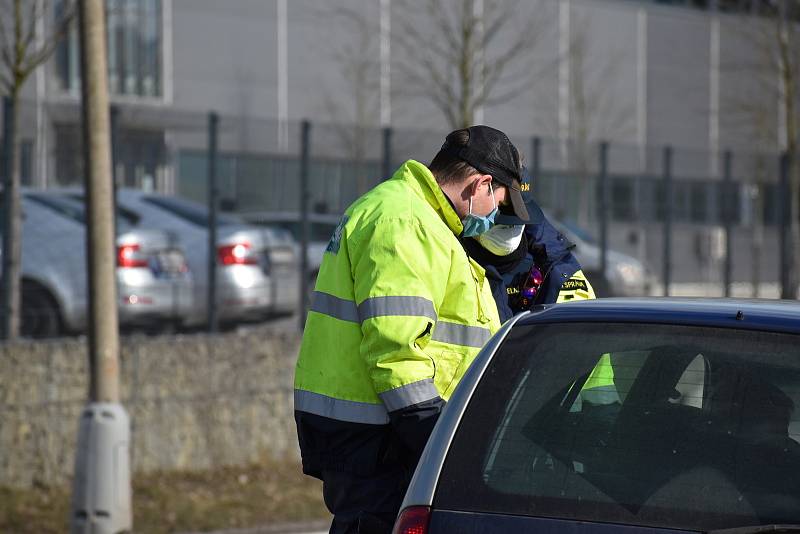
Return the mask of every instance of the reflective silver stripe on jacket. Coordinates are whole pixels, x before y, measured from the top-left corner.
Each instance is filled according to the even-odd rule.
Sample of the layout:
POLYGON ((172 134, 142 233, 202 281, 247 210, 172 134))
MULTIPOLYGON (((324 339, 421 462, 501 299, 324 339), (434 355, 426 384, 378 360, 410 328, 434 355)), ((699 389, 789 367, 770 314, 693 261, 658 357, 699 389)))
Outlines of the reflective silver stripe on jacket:
POLYGON ((314 291, 312 297, 312 302, 309 310, 320 313, 345 321, 359 323, 358 311, 354 302, 349 300, 339 298, 323 292, 314 291))
POLYGON ((440 395, 439 394, 431 378, 404 385, 379 394, 385 405, 387 410, 390 412, 397 410, 435 398, 440 395))
POLYGON ((389 296, 375 297, 367 299, 357 306, 353 301, 337 297, 323 292, 315 291, 312 297, 311 311, 321 313, 345 321, 360 323, 371 318, 383 316, 415 316, 426 317, 436 321, 437 317, 432 302, 422 297, 406 296, 389 296))
MULTIPOLYGON (((386 296, 369 298, 357 306, 353 301, 339 298, 323 292, 315 291, 312 298, 311 310, 344 321, 360 323, 371 318, 386 316, 408 316, 425 317, 437 322, 437 317, 432 302, 422 297, 404 296, 386 296)), ((480 348, 486 343, 491 336, 491 332, 485 328, 440 321, 435 326, 432 339, 440 342, 471 347, 480 348)))
POLYGON ((408 296, 382 296, 369 298, 358 305, 358 311, 361 321, 376 317, 385 316, 408 316, 427 317, 434 321, 438 319, 432 302, 422 297, 408 296))
POLYGON ((382 404, 374 404, 337 399, 305 390, 294 389, 294 409, 328 418, 345 421, 368 424, 388 424, 389 420, 386 407, 382 404))
POLYGON ((431 339, 445 343, 480 348, 488 341, 491 336, 490 330, 485 328, 440 321, 436 323, 431 339))

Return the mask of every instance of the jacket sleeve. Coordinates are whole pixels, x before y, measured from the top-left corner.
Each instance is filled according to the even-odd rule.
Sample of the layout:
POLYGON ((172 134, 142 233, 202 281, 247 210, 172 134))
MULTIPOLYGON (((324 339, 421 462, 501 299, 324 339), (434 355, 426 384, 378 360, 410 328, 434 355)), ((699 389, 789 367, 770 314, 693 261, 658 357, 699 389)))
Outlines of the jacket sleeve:
POLYGON ((436 398, 389 413, 391 425, 404 444, 412 453, 415 463, 418 461, 442 410, 446 404, 444 400, 437 396, 436 398))
POLYGON ((595 299, 596 296, 592 287, 582 270, 578 270, 568 279, 562 285, 557 298, 557 303, 573 300, 586 300, 595 299))
POLYGON ((348 246, 354 283, 354 294, 363 336, 360 352, 376 392, 390 413, 441 397, 433 382, 435 370, 434 358, 425 351, 438 316, 438 311, 443 300, 450 269, 450 250, 415 220, 401 219, 383 219, 349 237, 348 246))

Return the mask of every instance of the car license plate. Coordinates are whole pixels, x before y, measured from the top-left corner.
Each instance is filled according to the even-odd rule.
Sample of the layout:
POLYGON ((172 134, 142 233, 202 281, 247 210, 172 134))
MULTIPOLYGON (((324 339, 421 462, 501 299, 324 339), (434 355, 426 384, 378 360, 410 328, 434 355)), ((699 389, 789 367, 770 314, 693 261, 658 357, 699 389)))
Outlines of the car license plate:
POLYGON ((273 265, 288 265, 292 263, 294 259, 294 251, 290 248, 273 248, 268 251, 269 258, 273 265))
POLYGON ((178 250, 168 250, 166 251, 162 251, 158 253, 158 257, 159 271, 164 274, 171 275, 175 275, 183 273, 185 269, 185 259, 183 254, 178 250))

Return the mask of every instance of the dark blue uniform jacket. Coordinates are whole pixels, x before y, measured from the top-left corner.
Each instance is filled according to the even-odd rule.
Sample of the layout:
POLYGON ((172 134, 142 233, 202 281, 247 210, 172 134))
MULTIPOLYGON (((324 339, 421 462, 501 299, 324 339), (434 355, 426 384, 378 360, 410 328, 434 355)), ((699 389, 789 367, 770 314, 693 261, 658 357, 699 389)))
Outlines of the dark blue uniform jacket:
POLYGON ((479 254, 472 255, 485 268, 497 306, 501 322, 505 322, 509 318, 525 309, 516 303, 516 296, 529 273, 535 260, 544 276, 544 280, 537 294, 534 304, 548 304, 555 303, 563 283, 582 267, 571 251, 575 247, 546 220, 538 224, 526 225, 525 235, 528 245, 528 252, 516 265, 509 269, 499 269, 479 254))

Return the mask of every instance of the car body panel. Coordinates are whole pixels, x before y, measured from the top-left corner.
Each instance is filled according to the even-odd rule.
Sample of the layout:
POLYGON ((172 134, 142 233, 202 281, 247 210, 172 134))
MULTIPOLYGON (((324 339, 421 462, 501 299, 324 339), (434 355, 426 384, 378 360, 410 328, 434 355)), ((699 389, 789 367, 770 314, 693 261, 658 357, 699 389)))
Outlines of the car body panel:
POLYGON ((494 534, 519 533, 548 533, 567 532, 574 534, 681 534, 691 531, 608 523, 580 521, 535 517, 442 510, 434 510, 431 515, 429 527, 429 532, 448 532, 494 534))
POLYGON ((83 331, 86 326, 87 302, 87 282, 84 231, 83 226, 27 199, 23 195, 22 202, 23 219, 22 232, 22 258, 21 271, 22 279, 32 281, 44 287, 56 301, 64 327, 70 331, 83 331))

